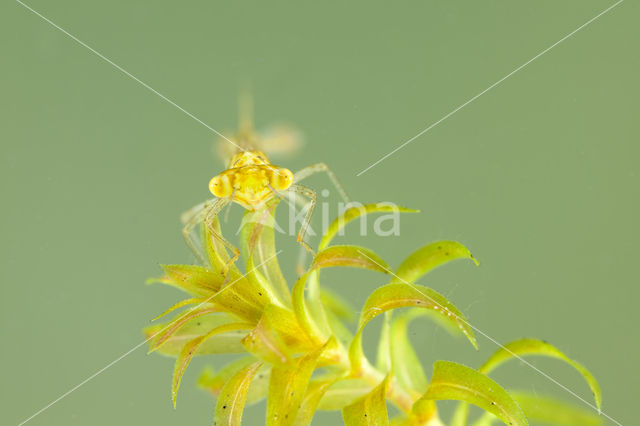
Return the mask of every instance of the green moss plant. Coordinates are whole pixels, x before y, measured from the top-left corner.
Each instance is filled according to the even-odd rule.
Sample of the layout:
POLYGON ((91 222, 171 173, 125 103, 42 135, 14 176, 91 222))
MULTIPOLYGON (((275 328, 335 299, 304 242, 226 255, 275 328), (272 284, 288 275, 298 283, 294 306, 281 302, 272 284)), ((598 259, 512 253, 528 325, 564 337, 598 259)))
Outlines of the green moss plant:
MULTIPOLYGON (((477 369, 448 361, 435 361, 430 381, 408 336, 407 328, 415 318, 427 316, 452 333, 463 336, 477 350, 474 329, 461 312, 441 294, 415 282, 436 267, 457 259, 476 260, 464 246, 454 241, 438 241, 427 245, 410 254, 397 268, 393 268, 371 250, 353 245, 331 245, 332 239, 346 224, 362 215, 388 211, 388 204, 372 204, 349 209, 332 223, 321 240, 309 268, 291 285, 286 282, 279 265, 272 223, 278 202, 274 201, 266 208, 246 214, 240 235, 245 271, 233 265, 224 277, 222 273, 230 258, 225 248, 212 238, 206 226, 202 226, 203 249, 207 256, 207 265, 164 265, 164 276, 151 281, 175 286, 189 295, 155 319, 176 313, 169 322, 155 324, 145 329, 151 351, 176 358, 170 393, 174 406, 183 374, 192 357, 229 353, 238 354, 236 359, 216 370, 205 369, 198 384, 216 397, 213 421, 215 425, 240 425, 245 406, 266 398, 265 424, 274 426, 309 425, 317 410, 341 410, 345 425, 445 425, 438 412, 438 400, 460 400, 453 416, 446 424, 460 426, 468 424, 469 403, 481 408, 487 412, 472 424, 479 426, 500 422, 515 426, 527 425, 529 420, 565 425, 598 425, 601 419, 595 411, 536 394, 506 390, 489 376, 508 360, 532 356, 545 356, 563 361, 582 375, 593 393, 598 410, 601 404, 601 395, 597 382, 588 370, 548 343, 535 339, 522 339, 506 344, 477 369), (388 277, 389 283, 373 290, 364 304, 356 328, 351 326, 355 310, 338 295, 322 287, 321 270, 330 267, 367 268, 388 277), (384 319, 375 363, 370 362, 362 350, 362 336, 371 320, 382 314, 384 319), (388 404, 395 406, 393 418, 389 419, 388 404)), ((222 232, 216 220, 216 232, 222 232)))

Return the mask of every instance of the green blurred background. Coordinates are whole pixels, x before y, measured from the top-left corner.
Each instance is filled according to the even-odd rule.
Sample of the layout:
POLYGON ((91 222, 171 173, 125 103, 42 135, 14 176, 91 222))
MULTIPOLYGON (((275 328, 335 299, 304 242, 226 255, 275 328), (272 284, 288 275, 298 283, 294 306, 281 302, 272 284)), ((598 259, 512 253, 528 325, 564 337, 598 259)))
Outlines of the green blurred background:
MULTIPOLYGON (((602 385, 605 412, 624 424, 633 424, 640 353, 635 313, 639 294, 635 248, 639 235, 638 117, 640 12, 637 2, 625 2, 362 176, 356 173, 614 3, 591 0, 552 1, 426 2, 404 5, 370 2, 241 2, 31 1, 29 5, 218 130, 235 128, 238 91, 249 81, 255 97, 257 127, 276 122, 293 122, 306 136, 303 152, 282 164, 294 170, 318 161, 329 163, 353 198, 365 202, 386 200, 421 209, 422 213, 403 217, 400 237, 357 237, 357 225, 343 241, 369 245, 395 266, 413 250, 435 239, 455 239, 467 245, 481 262, 479 269, 463 261, 440 269, 422 281, 448 296, 477 327, 502 342, 525 336, 545 338, 590 368, 602 385)), ((0 73, 2 148, 0 182, 2 188, 0 332, 2 374, 0 424, 17 424, 142 341, 141 327, 182 296, 170 288, 144 286, 145 278, 159 274, 158 264, 191 261, 180 234, 179 213, 207 197, 207 183, 223 166, 211 153, 212 133, 14 1, 0 5, 3 60, 0 73)), ((206 362, 219 366, 223 359, 198 359, 188 370, 174 411, 169 396, 172 360, 138 349, 31 421, 28 425, 210 425, 214 400, 194 385, 206 362)), ((497 348, 479 335, 480 353, 425 321, 414 324, 411 332, 428 374, 435 359, 451 359, 476 367, 497 348)), ((378 274, 356 271, 329 271, 326 282, 360 306, 371 290, 384 283, 378 274)), ((581 402, 516 361, 495 376, 503 384, 581 402)), ((534 360, 535 365, 590 401, 589 389, 576 372, 554 361, 534 360)), ((297 249, 291 237, 280 236, 283 263, 292 278, 297 249)), ((261 424, 264 403, 247 409, 246 424, 261 424)), ((339 414, 319 413, 314 424, 339 424, 339 414)), ((329 186, 322 175, 308 181, 318 191, 329 186)), ((365 337, 372 348, 377 323, 365 337)))

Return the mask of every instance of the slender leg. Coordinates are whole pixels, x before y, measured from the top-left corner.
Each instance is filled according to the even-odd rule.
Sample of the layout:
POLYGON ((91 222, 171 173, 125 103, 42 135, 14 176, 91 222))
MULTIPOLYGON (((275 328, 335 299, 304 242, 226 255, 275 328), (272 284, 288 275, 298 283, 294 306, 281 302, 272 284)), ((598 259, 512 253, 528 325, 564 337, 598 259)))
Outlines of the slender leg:
MULTIPOLYGON (((289 190, 285 191, 286 195, 277 191, 269 184, 269 187, 273 194, 281 200, 285 201, 293 211, 294 215, 296 212, 296 206, 299 205, 301 209, 306 208, 308 203, 304 203, 303 197, 297 197, 300 195, 300 191, 290 188, 289 190), (288 199, 293 198, 293 203, 288 199)), ((300 276, 304 274, 305 268, 304 266, 307 250, 313 252, 306 243, 302 243, 300 249, 296 269, 300 276)), ((313 192, 313 197, 315 197, 315 192, 308 188, 302 187, 309 191, 313 192)), ((315 199, 308 195, 305 190, 304 195, 313 200, 315 199)), ((308 224, 309 220, 306 216, 304 223, 308 224)), ((293 185, 299 187, 301 185, 293 185)))
POLYGON ((296 196, 298 194, 294 191, 290 191, 292 192, 286 196, 282 194, 289 192, 288 190, 283 193, 276 190, 269 184, 266 184, 271 191, 273 195, 281 200, 284 200, 295 213, 297 204, 302 209, 306 207, 307 203, 304 203, 304 200, 302 200, 296 196), (293 198, 293 204, 291 201, 289 198, 293 198))
POLYGON ((300 185, 294 184, 288 190, 304 196, 306 196, 309 200, 308 209, 303 223, 299 232, 297 236, 297 241, 306 249, 313 254, 315 253, 308 244, 304 241, 304 237, 311 220, 312 215, 314 210, 317 198, 315 191, 307 187, 300 185))
POLYGON ((304 168, 294 174, 294 183, 297 183, 311 175, 320 172, 325 172, 328 176, 337 190, 340 195, 347 204, 350 202, 349 198, 346 193, 336 176, 328 167, 325 163, 316 163, 318 164, 311 165, 304 168))
POLYGON ((227 203, 227 199, 213 199, 197 205, 185 212, 181 216, 181 220, 184 225, 182 232, 187 245, 196 257, 204 266, 208 263, 203 252, 200 248, 201 244, 193 234, 193 229, 212 213, 217 214, 227 203))
POLYGON ((190 221, 193 216, 202 213, 203 210, 206 204, 213 202, 216 199, 212 199, 204 202, 200 203, 197 205, 182 213, 180 217, 180 220, 183 225, 185 225, 190 221))
POLYGON ((209 230, 211 236, 221 242, 233 255, 232 257, 223 268, 222 275, 229 278, 228 273, 229 269, 236 261, 240 255, 239 249, 237 248, 218 233, 214 226, 214 222, 219 212, 229 203, 229 199, 217 199, 210 207, 205 214, 204 219, 204 224, 209 230))
MULTIPOLYGON (((308 251, 303 245, 300 245, 298 253, 298 257, 296 265, 296 270, 301 277, 304 274, 306 270, 305 266, 307 257, 308 251)), ((294 209, 295 211, 295 206, 299 206, 301 210, 302 209, 306 208, 307 204, 308 204, 303 197, 298 194, 294 192, 289 193, 293 199, 294 209)), ((291 206, 291 204, 287 199, 287 201, 291 206)))
POLYGON ((236 191, 236 187, 235 189, 234 187, 230 198, 229 199, 229 204, 227 209, 225 213, 224 222, 227 223, 229 217, 233 199, 235 195, 236 191))
POLYGON ((207 204, 213 200, 204 202, 197 205, 185 212, 181 216, 181 221, 184 226, 182 230, 183 236, 187 245, 200 263, 206 266, 206 259, 200 248, 201 245, 197 238, 193 234, 193 229, 202 221, 207 204))
MULTIPOLYGON (((333 173, 325 163, 319 163, 303 168, 294 174, 294 182, 297 183, 313 174, 320 172, 325 172, 340 195, 346 204, 349 204, 350 200, 335 174, 333 173)), ((298 270, 304 270, 305 256, 306 251, 302 248, 298 259, 297 266, 298 270)), ((304 244, 303 247, 307 248, 304 244)))

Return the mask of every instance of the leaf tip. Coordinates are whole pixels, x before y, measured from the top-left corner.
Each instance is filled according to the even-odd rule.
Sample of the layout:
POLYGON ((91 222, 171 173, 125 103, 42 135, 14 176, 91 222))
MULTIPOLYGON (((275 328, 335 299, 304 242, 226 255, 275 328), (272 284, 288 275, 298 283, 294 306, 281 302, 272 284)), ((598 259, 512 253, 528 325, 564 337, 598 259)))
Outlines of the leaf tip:
MULTIPOLYGON (((150 342, 150 346, 148 351, 147 354, 150 354, 154 352, 159 348, 161 347, 164 342, 159 342, 155 341, 157 342, 150 342)), ((154 337, 155 337, 155 335, 148 339, 150 340, 154 337)))
POLYGON ((470 337, 470 341, 476 351, 479 351, 479 347, 476 339, 475 336, 471 336, 473 337, 470 337))
POLYGON ((158 320, 159 319, 164 316, 164 313, 162 313, 155 317, 150 320, 150 322, 154 322, 158 320))

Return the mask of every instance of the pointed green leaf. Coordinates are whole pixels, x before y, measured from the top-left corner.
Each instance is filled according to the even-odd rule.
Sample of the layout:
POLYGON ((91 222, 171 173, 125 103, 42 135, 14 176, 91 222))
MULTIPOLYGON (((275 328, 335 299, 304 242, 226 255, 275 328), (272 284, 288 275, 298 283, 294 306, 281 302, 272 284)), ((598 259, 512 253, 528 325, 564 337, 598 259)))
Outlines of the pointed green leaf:
POLYGON ((240 236, 242 255, 246 262, 247 278, 258 281, 258 285, 266 289, 271 295, 273 299, 270 303, 282 304, 289 299, 288 287, 283 277, 276 257, 275 244, 273 228, 275 221, 273 216, 274 210, 277 205, 277 198, 273 202, 261 209, 253 211, 245 210, 240 228, 240 236), (285 294, 277 294, 273 287, 274 283, 278 291, 286 290, 285 294))
POLYGON ((576 369, 584 378, 587 382, 593 394, 598 410, 600 410, 602 399, 600 388, 594 376, 582 365, 568 357, 554 346, 546 342, 536 339, 526 338, 509 343, 496 351, 479 370, 484 374, 488 374, 507 360, 524 356, 536 355, 549 357, 559 359, 567 363, 576 369))
POLYGON ((306 426, 310 425, 314 415, 317 410, 320 401, 326 393, 329 388, 336 382, 337 378, 329 378, 331 379, 314 380, 310 381, 294 423, 295 426, 306 426))
POLYGON ((411 394, 418 396, 426 391, 428 383, 426 375, 420 362, 407 336, 407 327, 409 318, 407 313, 403 312, 394 319, 391 325, 390 332, 389 348, 391 356, 391 364, 394 372, 394 376, 401 387, 402 387, 411 394))
MULTIPOLYGON (((203 243, 203 247, 212 270, 213 271, 221 276, 224 270, 226 270, 231 258, 225 246, 220 239, 213 236, 208 226, 206 226, 203 221, 201 224, 201 236, 203 243)), ((242 275, 234 262, 230 267, 228 271, 228 277, 232 280, 242 275)), ((212 223, 214 232, 219 236, 224 238, 220 226, 219 219, 216 215, 212 223)))
POLYGON ((275 305, 266 305, 263 316, 267 319, 270 327, 282 340, 285 345, 292 350, 298 352, 303 352, 315 349, 319 346, 313 342, 308 338, 297 319, 296 315, 291 310, 275 305))
MULTIPOLYGON (((257 361, 255 357, 251 356, 247 356, 235 360, 227 364, 215 373, 211 367, 207 367, 202 373, 198 381, 198 386, 212 393, 215 397, 219 396, 223 386, 235 373, 257 361)), ((246 404, 252 404, 266 398, 271 368, 269 365, 263 365, 258 371, 253 380, 248 391, 246 399, 246 404)))
POLYGON ((345 378, 331 384, 321 399, 318 405, 318 410, 329 410, 331 411, 340 410, 354 402, 372 390, 372 386, 361 378, 345 378))
POLYGON ((380 314, 393 309, 405 307, 418 307, 431 310, 437 313, 444 319, 460 329, 477 350, 477 345, 473 331, 469 323, 456 307, 443 296, 429 288, 412 284, 389 284, 378 288, 371 294, 365 303, 359 322, 359 328, 349 347, 349 359, 352 367, 351 374, 358 376, 365 369, 369 367, 369 363, 362 350, 362 332, 367 323, 380 314))
MULTIPOLYGON (((547 424, 567 426, 598 426, 603 424, 602 417, 598 415, 593 411, 560 401, 554 398, 526 392, 520 392, 508 391, 512 398, 518 403, 528 420, 533 420, 547 424)), ((465 426, 469 405, 466 403, 460 403, 456 411, 450 426, 465 426)), ((490 413, 486 412, 471 425, 474 426, 490 426, 496 423, 499 419, 490 413)))
POLYGON ((209 302, 215 304, 221 310, 229 313, 250 322, 257 322, 262 314, 265 304, 269 302, 265 294, 261 289, 256 289, 244 276, 238 279, 230 282, 210 299, 209 302))
POLYGON ((172 401, 175 408, 176 402, 177 394, 183 374, 191 360, 196 353, 197 349, 201 346, 203 342, 217 334, 225 333, 230 331, 243 330, 249 330, 254 326, 249 323, 232 323, 230 324, 225 324, 215 328, 203 336, 194 339, 185 344, 182 350, 177 358, 175 363, 172 384, 172 401))
POLYGON ((244 368, 232 376, 229 380, 223 387, 220 393, 220 396, 217 401, 214 416, 214 424, 217 426, 236 426, 241 424, 241 420, 248 391, 254 377, 263 363, 257 362, 244 368))
POLYGON ((261 316, 265 306, 273 300, 273 296, 261 286, 259 281, 249 279, 249 275, 256 271, 252 270, 247 276, 241 276, 231 279, 214 295, 207 299, 209 302, 219 306, 221 310, 228 312, 245 320, 250 321, 257 322, 261 316))
POLYGON ((397 284, 390 284, 377 288, 369 297, 365 303, 359 323, 360 328, 364 327, 369 321, 378 315, 388 310, 404 307, 416 307, 428 309, 434 311, 443 319, 462 331, 472 344, 473 346, 477 348, 476 340, 472 329, 463 314, 450 302, 446 298, 435 291, 429 288, 422 286, 410 284, 399 283, 397 284))
POLYGON ((213 395, 217 397, 225 383, 235 374, 242 369, 258 361, 254 356, 245 356, 244 357, 238 358, 226 364, 217 372, 210 366, 206 366, 202 372, 198 380, 198 386, 203 389, 210 391, 213 395))
MULTIPOLYGON (((264 265, 257 266, 254 264, 253 257, 247 259, 247 267, 246 265, 247 272, 245 276, 249 282, 251 287, 251 292, 255 297, 256 293, 259 297, 259 303, 261 307, 269 303, 284 306, 283 302, 276 295, 271 284, 260 270, 264 265)), ((275 257, 267 261, 278 263, 275 257)), ((290 299, 290 294, 287 294, 287 298, 290 299)))
POLYGON ((186 299, 179 302, 175 304, 165 311, 151 320, 151 321, 155 321, 173 311, 188 305, 193 304, 203 304, 207 303, 206 299, 198 298, 189 298, 191 299, 186 299))
POLYGON ((324 344, 324 349, 321 354, 320 358, 318 362, 318 367, 327 367, 328 371, 333 371, 334 376, 336 374, 334 370, 344 372, 348 367, 348 358, 345 353, 345 349, 335 336, 331 336, 324 344))
POLYGON ((305 394, 309 381, 322 353, 325 349, 327 345, 316 350, 294 360, 290 364, 284 365, 276 365, 272 367, 272 372, 269 385, 269 392, 267 402, 267 413, 266 424, 270 426, 286 426, 293 425, 305 394))
POLYGON ((317 344, 321 343, 325 338, 308 306, 305 297, 305 287, 308 277, 313 272, 307 272, 297 280, 292 289, 291 295, 294 312, 299 323, 310 340, 317 344))
POLYGON ((243 248, 246 259, 251 259, 253 264, 260 265, 259 269, 264 276, 266 280, 272 287, 279 301, 287 306, 290 304, 290 294, 288 286, 280 268, 276 255, 274 230, 275 224, 274 214, 278 203, 278 199, 274 198, 273 202, 266 208, 251 212, 247 211, 243 217, 243 225, 241 229, 241 239, 243 243, 243 248))
POLYGON ((466 247, 454 241, 439 241, 425 246, 412 253, 399 267, 391 282, 396 283, 401 282, 412 283, 431 270, 436 267, 452 260, 465 258, 472 259, 477 265, 478 263, 466 247))
MULTIPOLYGON (((303 305, 298 301, 297 313, 302 313, 306 312, 304 317, 300 317, 311 335, 318 334, 322 340, 333 334, 337 333, 344 337, 348 335, 340 321, 329 317, 336 316, 326 311, 319 283, 319 274, 321 268, 340 266, 354 267, 374 270, 379 272, 388 273, 389 268, 383 260, 373 252, 365 248, 354 246, 336 246, 327 248, 316 255, 308 273, 300 281, 308 280, 307 302, 308 308, 304 312, 299 308, 303 305)), ((335 307, 340 301, 336 298, 325 298, 328 303, 335 307)), ((340 306, 343 311, 345 306, 340 306)), ((296 289, 301 293, 301 289, 296 289)))
MULTIPOLYGON (((161 354, 174 357, 178 356, 186 343, 194 339, 204 335, 214 328, 227 323, 234 322, 231 318, 225 314, 219 313, 212 313, 201 316, 196 316, 186 321, 179 329, 169 336, 167 340, 158 347, 156 351, 161 354)), ((245 351, 241 342, 242 338, 248 333, 245 332, 233 331, 226 333, 216 335, 205 341, 197 350, 196 354, 240 353, 245 351)), ((150 351, 157 339, 168 326, 168 324, 158 324, 145 328, 144 332, 150 344, 150 351)))
POLYGON ((339 246, 331 246, 318 253, 314 258, 313 262, 310 269, 324 268, 328 267, 343 266, 368 269, 384 273, 388 273, 390 269, 384 261, 376 254, 372 251, 363 247, 348 245, 343 245, 339 246))
POLYGON ((253 404, 260 401, 266 399, 268 392, 268 388, 270 379, 271 367, 270 365, 263 365, 258 371, 253 380, 249 389, 247 396, 246 403, 249 404, 253 404))
POLYGON ((318 249, 322 250, 326 248, 337 233, 344 228, 346 224, 359 217, 370 213, 385 212, 419 212, 415 210, 401 207, 386 203, 373 203, 375 204, 370 204, 352 207, 348 209, 341 215, 333 221, 323 236, 319 245, 318 249))
POLYGON ((368 394, 360 398, 350 405, 346 406, 342 411, 343 419, 346 426, 380 426, 389 425, 389 422, 386 403, 386 394, 388 383, 388 376, 368 394))
POLYGON ((319 281, 320 269, 314 269, 316 270, 311 270, 306 274, 308 277, 305 284, 306 302, 308 308, 309 314, 318 328, 324 340, 335 333, 330 323, 331 312, 326 309, 322 299, 322 292, 319 281))
POLYGON ((224 277, 218 272, 214 272, 200 266, 192 265, 164 265, 165 277, 151 281, 168 284, 179 288, 209 303, 218 305, 223 310, 239 316, 244 319, 258 322, 263 306, 270 301, 267 294, 254 284, 250 283, 246 277, 237 274, 229 277, 228 283, 224 283, 224 277))
POLYGON ((304 352, 318 347, 308 337, 300 325, 294 313, 287 309, 274 305, 267 305, 261 318, 257 326, 243 340, 243 344, 248 351, 258 357, 274 364, 278 364, 287 363, 294 352, 304 352))
POLYGON ((195 265, 161 265, 165 273, 163 277, 155 279, 150 279, 146 282, 150 284, 157 282, 170 285, 182 290, 193 296, 204 298, 212 295, 219 289, 223 282, 223 277, 218 273, 209 270, 203 267, 195 265))
POLYGON ((419 425, 429 424, 435 418, 437 418, 437 408, 436 404, 434 400, 428 400, 423 398, 421 399, 417 399, 414 403, 412 408, 412 412, 409 420, 412 420, 419 425))
POLYGON ((570 426, 597 426, 603 424, 602 417, 596 414, 594 410, 590 410, 560 401, 554 398, 533 394, 526 392, 518 392, 510 391, 511 396, 517 401, 529 419, 551 424, 570 426))
POLYGON ((208 306, 201 308, 189 310, 162 327, 161 329, 147 338, 151 344, 150 353, 156 350, 169 340, 176 332, 188 322, 204 315, 211 314, 218 311, 218 308, 208 306))
POLYGON ((261 235, 265 228, 273 228, 275 224, 274 209, 277 205, 278 200, 274 197, 275 204, 268 205, 266 208, 257 210, 246 210, 243 215, 240 230, 240 238, 242 245, 242 256, 248 259, 253 255, 261 235))
POLYGON ((407 324, 409 324, 413 321, 420 318, 427 318, 446 331, 450 335, 454 337, 463 336, 464 334, 460 328, 455 324, 447 319, 448 317, 441 315, 436 311, 432 310, 416 308, 408 308, 405 312, 407 319, 407 324))
MULTIPOLYGON (((213 237, 209 228, 203 223, 201 223, 201 236, 205 252, 210 265, 213 268, 218 272, 221 272, 231 258, 223 243, 218 239, 213 237)), ((213 229, 218 235, 222 236, 222 232, 217 214, 212 223, 213 229)))
POLYGON ((348 353, 351 369, 351 375, 354 377, 360 377, 369 366, 370 368, 370 363, 364 353, 362 346, 362 334, 364 328, 360 328, 352 340, 350 344, 348 349, 348 353))
POLYGON ((414 410, 419 409, 420 404, 432 400, 455 400, 464 401, 475 405, 493 414, 502 420, 506 425, 519 426, 528 425, 526 418, 518 405, 504 389, 490 378, 479 372, 463 365, 447 361, 437 361, 434 365, 433 377, 426 392, 421 399, 414 404, 414 410))
POLYGON ((284 364, 290 361, 291 351, 283 341, 281 337, 273 330, 270 323, 264 315, 256 327, 241 341, 248 352, 265 361, 271 364, 284 364))
MULTIPOLYGON (((365 248, 354 246, 332 246, 317 254, 314 259, 309 271, 300 278, 293 288, 293 299, 294 309, 302 325, 311 338, 316 341, 325 339, 330 335, 332 330, 329 321, 329 317, 322 302, 322 298, 318 280, 320 268, 343 266, 369 269, 388 274, 389 269, 385 262, 373 252, 365 248), (304 297, 304 291, 307 282, 309 280, 307 304, 304 297)), ((338 299, 334 298, 333 303, 338 299)))

